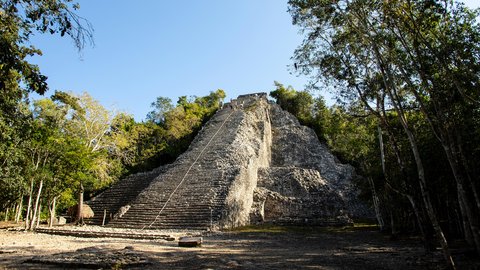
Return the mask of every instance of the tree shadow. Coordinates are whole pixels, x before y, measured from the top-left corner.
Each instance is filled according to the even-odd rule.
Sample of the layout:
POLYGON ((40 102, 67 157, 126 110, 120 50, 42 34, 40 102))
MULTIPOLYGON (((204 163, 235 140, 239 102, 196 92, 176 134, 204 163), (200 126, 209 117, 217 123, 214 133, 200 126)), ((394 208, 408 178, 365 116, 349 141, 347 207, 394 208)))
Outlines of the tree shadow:
MULTIPOLYGON (((152 241, 124 241, 119 245, 117 240, 107 239, 98 239, 94 246, 73 251, 33 256, 22 255, 29 247, 16 247, 18 254, 5 254, 24 263, 8 268, 43 269, 65 269, 69 268, 86 269, 313 269, 443 269, 443 259, 440 252, 425 254, 421 245, 411 240, 391 241, 385 236, 375 231, 332 232, 326 231, 295 232, 288 231, 275 233, 269 232, 233 232, 205 235, 202 247, 188 248, 178 247, 178 242, 152 241), (114 248, 109 242, 117 244, 114 248)), ((476 264, 464 264, 461 269, 477 269, 478 259, 476 264)))

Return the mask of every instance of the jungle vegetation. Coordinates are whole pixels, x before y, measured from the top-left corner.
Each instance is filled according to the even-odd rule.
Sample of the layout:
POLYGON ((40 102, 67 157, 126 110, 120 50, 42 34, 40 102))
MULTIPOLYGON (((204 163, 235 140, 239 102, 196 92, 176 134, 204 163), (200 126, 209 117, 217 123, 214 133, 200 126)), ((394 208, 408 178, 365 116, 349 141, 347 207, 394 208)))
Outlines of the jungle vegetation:
POLYGON ((280 105, 286 100, 293 100, 293 108, 284 107, 296 113, 300 120, 316 129, 319 136, 343 159, 354 164, 365 178, 363 191, 370 190, 380 226, 394 233, 401 231, 415 231, 422 235, 427 250, 439 244, 450 267, 454 267, 448 244, 454 239, 464 239, 480 255, 480 248, 479 150, 480 68, 480 39, 479 10, 471 10, 460 2, 431 0, 405 1, 348 0, 330 1, 289 0, 289 9, 294 25, 299 27, 305 38, 292 57, 297 74, 311 76, 311 88, 329 90, 337 99, 337 105, 326 109, 322 101, 305 98, 306 94, 278 85, 272 95, 279 96, 280 105), (314 109, 310 115, 305 114, 306 109, 298 107, 297 103, 314 109))

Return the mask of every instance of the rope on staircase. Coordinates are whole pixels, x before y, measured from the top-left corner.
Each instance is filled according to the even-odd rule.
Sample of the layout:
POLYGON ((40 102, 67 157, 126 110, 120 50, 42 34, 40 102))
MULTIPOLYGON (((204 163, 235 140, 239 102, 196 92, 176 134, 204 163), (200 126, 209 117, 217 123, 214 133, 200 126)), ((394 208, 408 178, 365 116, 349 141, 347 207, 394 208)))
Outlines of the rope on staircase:
POLYGON ((165 208, 173 196, 174 194, 182 184, 185 181, 186 177, 192 168, 196 163, 204 152, 209 146, 210 144, 219 132, 223 127, 232 114, 233 114, 234 110, 232 109, 228 116, 225 119, 221 125, 210 139, 205 147, 204 147, 195 160, 188 169, 182 179, 176 187, 169 196, 167 200, 153 221, 147 226, 142 227, 142 230, 146 228, 150 228, 158 219, 165 208))

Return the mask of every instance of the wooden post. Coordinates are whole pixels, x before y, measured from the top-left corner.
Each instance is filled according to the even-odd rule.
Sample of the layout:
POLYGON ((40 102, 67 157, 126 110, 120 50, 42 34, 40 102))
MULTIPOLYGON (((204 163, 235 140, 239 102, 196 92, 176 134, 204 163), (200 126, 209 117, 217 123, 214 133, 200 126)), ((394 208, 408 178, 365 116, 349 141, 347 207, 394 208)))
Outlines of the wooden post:
POLYGON ((106 209, 104 209, 104 213, 103 217, 102 226, 106 225, 105 224, 106 214, 106 209))
POLYGON ((84 192, 84 188, 83 183, 80 183, 79 196, 78 202, 77 217, 76 216, 77 220, 76 221, 77 225, 84 225, 83 216, 83 208, 84 192))

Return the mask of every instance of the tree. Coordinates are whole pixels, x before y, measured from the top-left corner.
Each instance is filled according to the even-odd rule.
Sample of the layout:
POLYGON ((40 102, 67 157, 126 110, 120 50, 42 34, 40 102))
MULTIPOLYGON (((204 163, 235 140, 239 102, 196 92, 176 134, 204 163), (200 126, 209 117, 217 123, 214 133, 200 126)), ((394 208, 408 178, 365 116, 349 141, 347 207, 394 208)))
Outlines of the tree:
POLYGON ((165 120, 165 113, 172 110, 174 107, 170 98, 162 97, 157 97, 157 99, 155 102, 151 103, 151 107, 155 109, 148 113, 146 117, 147 121, 151 121, 157 124, 163 124, 165 120))
POLYGON ((14 114, 16 104, 27 97, 29 92, 35 92, 42 95, 48 89, 46 76, 42 74, 37 66, 28 62, 27 57, 35 55, 41 55, 41 51, 28 44, 34 32, 67 35, 73 39, 77 48, 81 50, 87 42, 93 42, 92 35, 93 30, 90 24, 84 19, 75 14, 72 10, 78 10, 79 4, 72 4, 72 0, 54 0, 47 3, 42 1, 26 0, 15 1, 3 0, 0 4, 0 27, 1 31, 0 42, 0 87, 3 93, 0 99, 1 110, 2 114, 10 115, 14 114))
POLYGON ((170 156, 175 158, 186 150, 203 124, 220 108, 220 104, 226 96, 224 91, 220 89, 216 90, 218 91, 212 92, 207 96, 203 97, 192 97, 190 102, 186 96, 180 97, 175 108, 165 114, 165 124, 162 126, 165 130, 165 138, 168 144, 166 151, 170 156))
MULTIPOLYGON (((68 187, 77 181, 79 172, 89 172, 92 165, 93 156, 87 153, 85 144, 80 144, 76 138, 70 136, 66 131, 69 121, 68 115, 72 113, 72 108, 78 107, 75 103, 75 99, 70 97, 68 103, 55 102, 51 99, 41 99, 34 102, 33 112, 31 122, 32 132, 27 140, 21 145, 29 154, 30 158, 25 160, 25 171, 30 178, 30 188, 28 196, 26 223, 26 229, 34 229, 38 221, 41 209, 41 202, 45 201, 49 208, 51 225, 54 217, 57 199, 65 190, 68 187), (34 188, 38 189, 34 197, 34 188), (30 220, 30 209, 32 213, 30 220)), ((57 92, 55 96, 57 100, 63 93, 57 92)), ((68 100, 66 95, 62 96, 68 100)))
POLYGON ((226 95, 223 89, 218 89, 203 97, 194 97, 181 96, 174 107, 169 98, 162 97, 158 97, 156 102, 151 104, 154 109, 147 116, 147 122, 135 125, 133 129, 134 134, 132 139, 137 141, 136 146, 136 163, 139 168, 152 168, 173 161, 182 153, 186 150, 203 124, 219 109, 226 95))
POLYGON ((423 203, 450 265, 453 266, 446 241, 434 210, 426 176, 424 162, 419 145, 419 139, 410 120, 411 112, 416 110, 421 112, 444 148, 457 185, 459 205, 465 208, 464 212, 472 231, 478 232, 478 209, 475 205, 476 188, 468 175, 468 166, 462 164, 462 141, 469 141, 457 131, 467 129, 459 123, 457 116, 471 118, 466 112, 471 100, 478 100, 478 56, 478 38, 480 31, 475 19, 478 15, 459 4, 443 1, 297 1, 293 0, 289 2, 294 24, 301 26, 307 33, 307 37, 295 53, 295 61, 301 72, 308 74, 318 71, 318 76, 326 78, 325 82, 337 82, 339 96, 347 103, 361 102, 368 111, 378 117, 383 128, 388 126, 385 110, 393 109, 408 140, 415 162, 423 203), (453 78, 451 74, 458 74, 457 78, 453 78), (461 84, 458 77, 464 78, 461 84), (471 193, 465 191, 470 187, 471 193))
MULTIPOLYGON (((35 134, 31 113, 28 106, 28 95, 32 92, 44 94, 48 88, 46 76, 40 72, 39 67, 28 62, 28 58, 35 55, 41 55, 41 51, 30 45, 30 37, 35 33, 43 33, 58 34, 62 36, 67 35, 73 39, 77 48, 81 50, 87 42, 93 42, 92 35, 93 29, 88 22, 74 13, 79 7, 70 0, 59 0, 45 1, 23 0, 14 1, 8 0, 1 0, 0 5, 0 87, 2 94, 0 98, 0 149, 0 184, 2 188, 2 192, 5 196, 0 198, 0 205, 3 209, 19 198, 21 203, 23 196, 27 191, 29 185, 33 190, 25 175, 18 173, 29 167, 26 162, 31 158, 28 149, 32 150, 30 142, 32 134, 35 134)), ((18 217, 21 209, 19 209, 16 217, 18 217)))
POLYGON ((314 98, 308 91, 297 91, 290 86, 286 87, 282 84, 278 82, 275 82, 276 89, 270 92, 270 96, 274 98, 281 107, 292 114, 298 119, 300 123, 314 129, 319 139, 324 140, 324 128, 323 126, 327 111, 327 108, 324 99, 321 97, 314 98))
POLYGON ((480 92, 477 87, 480 82, 480 63, 477 56, 480 51, 480 27, 476 20, 478 13, 473 12, 456 3, 409 3, 401 6, 403 14, 391 12, 394 9, 388 9, 390 17, 389 23, 402 31, 393 32, 401 42, 400 48, 404 50, 401 74, 403 80, 407 82, 409 91, 415 98, 421 111, 428 121, 433 132, 442 145, 452 171, 456 183, 460 208, 464 221, 465 232, 469 235, 466 239, 476 246, 480 255, 480 229, 478 221, 480 208, 478 193, 473 180, 475 176, 471 171, 466 156, 471 155, 464 147, 463 142, 470 139, 469 133, 470 128, 464 125, 466 119, 471 119, 480 97, 480 92), (429 11, 420 13, 420 8, 425 8, 429 11))
POLYGON ((325 125, 328 120, 330 113, 323 97, 319 96, 315 98, 308 92, 304 90, 302 91, 297 91, 290 86, 286 88, 281 84, 276 82, 277 89, 271 92, 270 91, 270 96, 276 99, 277 103, 285 110, 291 113, 298 119, 300 123, 314 129, 319 139, 325 142, 325 125))
MULTIPOLYGON (((32 117, 29 125, 30 133, 21 145, 29 158, 24 160, 24 172, 28 172, 30 182, 28 191, 27 228, 34 228, 36 213, 40 211, 40 203, 43 199, 49 207, 52 221, 57 201, 67 189, 74 188, 78 190, 78 204, 80 208, 83 203, 83 193, 86 189, 88 192, 100 189, 114 181, 123 173, 123 168, 118 156, 121 152, 118 146, 122 143, 116 133, 111 129, 113 114, 85 93, 79 97, 63 92, 56 91, 51 99, 41 99, 34 102, 32 117), (33 212, 32 219, 29 219, 31 208, 33 212), (34 188, 38 190, 34 198, 34 188)), ((83 221, 79 217, 80 224, 83 221)))
MULTIPOLYGON (((3 132, 0 136, 10 136, 14 139, 0 145, 15 156, 9 156, 2 152, 0 156, 5 166, 0 167, 0 186, 2 190, 0 203, 2 210, 16 208, 18 217, 25 200, 26 213, 25 220, 27 229, 34 229, 39 220, 42 207, 47 205, 52 225, 57 207, 66 208, 76 204, 82 209, 83 200, 113 183, 125 174, 152 169, 173 160, 186 149, 198 130, 219 107, 225 95, 222 89, 203 97, 181 98, 175 108, 165 112, 165 123, 158 124, 152 121, 137 123, 130 114, 116 113, 105 108, 87 93, 79 95, 58 91, 50 98, 35 100, 31 109, 21 102, 17 105, 24 118, 21 122, 25 125, 7 126, 13 132, 3 132)), ((78 222, 82 223, 82 216, 77 216, 78 222)))
POLYGON ((81 161, 87 157, 90 157, 91 163, 85 161, 80 164, 80 168, 89 168, 77 171, 76 182, 76 186, 78 190, 78 218, 80 223, 83 222, 81 217, 84 194, 85 190, 90 191, 98 189, 107 186, 117 179, 122 173, 121 165, 116 158, 112 158, 112 154, 119 153, 117 145, 121 141, 114 141, 119 137, 114 135, 111 128, 112 122, 115 117, 114 113, 106 109, 96 100, 91 97, 88 93, 85 92, 78 96, 70 95, 70 97, 60 93, 56 93, 56 98, 62 98, 66 102, 74 105, 78 109, 73 111, 71 117, 65 127, 65 131, 68 136, 81 143, 88 153, 81 151, 83 155, 78 157, 78 161, 81 161))

